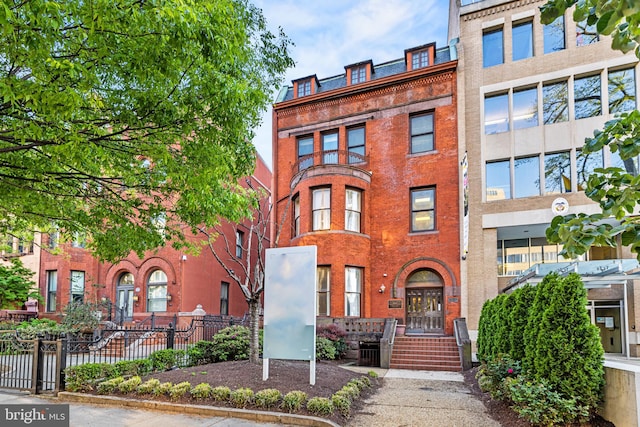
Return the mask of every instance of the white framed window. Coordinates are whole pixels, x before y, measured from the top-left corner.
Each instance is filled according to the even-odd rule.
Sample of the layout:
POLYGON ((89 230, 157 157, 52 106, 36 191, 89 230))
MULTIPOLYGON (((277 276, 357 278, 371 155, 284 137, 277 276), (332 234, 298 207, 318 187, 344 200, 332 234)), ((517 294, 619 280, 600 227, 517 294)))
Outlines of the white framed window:
POLYGON ((434 150, 434 113, 426 113, 417 115, 411 116, 410 121, 411 145, 411 153, 420 153, 434 150))
POLYGON ((314 147, 313 148, 314 142, 313 136, 305 136, 297 139, 298 162, 300 171, 314 165, 313 153, 314 147))
POLYGON ((235 254, 237 258, 242 259, 243 257, 244 232, 240 230, 236 230, 236 249, 235 254))
POLYGON ((338 163, 338 133, 339 132, 335 131, 322 134, 322 146, 323 154, 322 158, 323 160, 323 164, 334 164, 338 163))
POLYGON ((330 266, 317 266, 317 309, 316 316, 330 316, 330 266))
POLYGON ((322 230, 326 230, 330 229, 330 218, 331 214, 330 203, 330 188, 328 187, 314 189, 312 193, 313 203, 312 209, 313 225, 313 231, 322 230))
POLYGON ((361 163, 364 161, 365 153, 365 126, 358 126, 351 128, 347 129, 347 138, 348 160, 348 164, 361 163))
POLYGON ((47 289, 46 312, 56 312, 57 282, 57 270, 48 270, 46 273, 47 289))
POLYGON ((361 309, 361 299, 362 277, 362 268, 354 267, 345 267, 345 316, 360 317, 361 309))
POLYGON ((411 231, 414 232, 435 230, 435 188, 421 188, 411 190, 411 231))
POLYGON ((84 302, 85 284, 85 271, 71 271, 70 281, 71 295, 71 302, 77 302, 82 303, 84 302))
POLYGON ((361 228, 361 207, 362 191, 355 189, 346 189, 345 194, 345 230, 357 232, 360 232, 361 228))
POLYGON ((228 315, 229 313, 229 283, 225 282, 221 282, 220 297, 220 315, 228 315))
POLYGON ((147 289, 148 296, 147 303, 147 312, 167 312, 167 275, 161 270, 154 270, 149 277, 147 289))

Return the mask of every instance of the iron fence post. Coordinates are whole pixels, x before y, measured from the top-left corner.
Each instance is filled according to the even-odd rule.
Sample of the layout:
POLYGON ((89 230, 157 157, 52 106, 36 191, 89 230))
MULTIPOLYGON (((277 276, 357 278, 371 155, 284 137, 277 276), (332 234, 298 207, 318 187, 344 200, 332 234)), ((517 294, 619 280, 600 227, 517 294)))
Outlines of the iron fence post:
POLYGON ((175 326, 174 325, 170 323, 168 328, 167 331, 167 349, 173 349, 174 347, 175 330, 175 326))

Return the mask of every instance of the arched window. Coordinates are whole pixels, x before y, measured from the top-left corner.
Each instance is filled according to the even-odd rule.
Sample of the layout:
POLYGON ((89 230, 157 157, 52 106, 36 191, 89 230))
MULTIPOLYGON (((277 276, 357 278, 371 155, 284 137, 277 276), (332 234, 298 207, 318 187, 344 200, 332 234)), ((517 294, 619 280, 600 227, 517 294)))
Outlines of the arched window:
POLYGON ((154 270, 149 277, 147 289, 148 298, 147 301, 147 312, 163 312, 167 311, 167 275, 161 270, 154 270))
POLYGON ((419 270, 411 274, 407 279, 407 287, 439 287, 443 286, 443 281, 440 275, 433 270, 423 269, 424 270, 419 270))
POLYGON ((131 285, 131 287, 134 283, 134 277, 132 273, 130 273, 126 272, 121 275, 119 279, 118 284, 120 286, 131 285))

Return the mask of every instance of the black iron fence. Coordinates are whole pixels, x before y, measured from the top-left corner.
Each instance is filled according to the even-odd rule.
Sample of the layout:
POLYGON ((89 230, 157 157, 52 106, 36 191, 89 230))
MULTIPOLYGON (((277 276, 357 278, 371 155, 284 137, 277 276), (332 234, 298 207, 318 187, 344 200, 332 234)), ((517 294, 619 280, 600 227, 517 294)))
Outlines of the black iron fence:
POLYGON ((91 363, 115 363, 122 360, 132 360, 146 358, 156 351, 166 349, 186 350, 200 340, 209 340, 221 329, 234 325, 249 326, 249 320, 247 316, 240 318, 229 316, 217 316, 207 315, 192 319, 189 325, 182 327, 176 325, 178 317, 165 318, 155 315, 147 322, 128 327, 119 326, 114 323, 104 322, 102 327, 90 333, 47 334, 34 338, 20 337, 20 331, 0 331, 0 388, 28 390, 33 393, 48 392, 56 392, 64 388, 63 375, 65 367, 91 363))

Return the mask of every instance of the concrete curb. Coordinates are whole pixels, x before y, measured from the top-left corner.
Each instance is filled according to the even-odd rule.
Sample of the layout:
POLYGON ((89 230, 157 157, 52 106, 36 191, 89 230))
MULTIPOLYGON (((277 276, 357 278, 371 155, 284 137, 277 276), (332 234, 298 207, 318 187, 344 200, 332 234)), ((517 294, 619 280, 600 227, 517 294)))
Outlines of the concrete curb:
POLYGON ((180 404, 147 400, 126 399, 114 396, 99 396, 80 393, 64 392, 58 392, 58 399, 69 402, 109 405, 115 405, 138 409, 157 410, 167 412, 174 412, 195 415, 242 419, 257 422, 287 424, 300 426, 319 427, 341 427, 331 421, 316 417, 275 412, 249 410, 234 408, 227 408, 204 405, 180 404))

